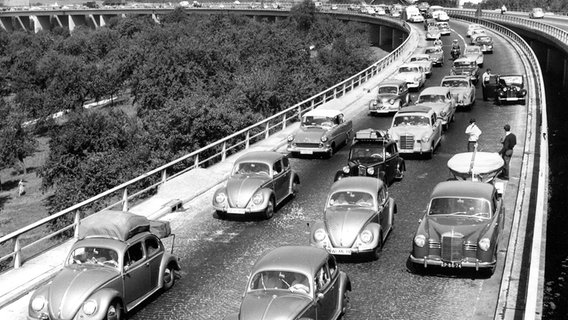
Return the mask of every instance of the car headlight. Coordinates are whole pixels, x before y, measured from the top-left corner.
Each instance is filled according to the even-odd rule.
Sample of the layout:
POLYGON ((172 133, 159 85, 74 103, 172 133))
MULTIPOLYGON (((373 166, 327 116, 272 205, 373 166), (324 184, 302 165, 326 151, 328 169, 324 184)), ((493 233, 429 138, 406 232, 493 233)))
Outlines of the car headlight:
POLYGON ((262 193, 260 192, 256 192, 258 193, 254 194, 253 199, 252 197, 253 204, 258 205, 262 204, 264 200, 264 197, 262 193))
POLYGON ((488 250, 490 246, 490 239, 488 238, 484 238, 479 241, 479 248, 484 251, 488 251, 488 250))
POLYGON ((392 104, 390 105, 394 104, 395 100, 391 98, 391 99, 388 100, 389 104, 392 104))
POLYGON ((324 240, 326 236, 325 230, 321 228, 318 228, 314 233, 314 240, 320 242, 324 240))
POLYGON ((371 167, 367 169, 367 174, 370 175, 374 175, 375 171, 374 168, 371 167))
POLYGON ((422 142, 426 143, 427 142, 431 139, 430 138, 429 136, 423 136, 422 138, 422 142))
POLYGON ((322 142, 324 142, 328 141, 328 137, 326 136, 322 136, 321 139, 322 142))
POLYGON ((43 309, 46 303, 46 300, 44 296, 36 296, 32 301, 31 306, 32 310, 36 311, 37 312, 43 309))
POLYGON ((368 230, 364 230, 360 235, 360 237, 361 241, 365 243, 369 243, 373 240, 373 236, 372 232, 368 230))
POLYGON ((215 196, 215 202, 217 203, 221 203, 225 202, 226 198, 226 197, 225 193, 221 192, 219 193, 215 196))
POLYGON ((89 316, 94 314, 96 311, 98 306, 96 301, 89 299, 91 300, 87 300, 83 305, 83 312, 87 315, 89 316))
POLYGON ((370 102, 370 106, 377 106, 378 102, 377 100, 373 100, 370 102))
POLYGON ((447 112, 445 111, 441 111, 440 114, 441 117, 445 117, 447 114, 447 112))
POLYGON ((344 166, 342 169, 343 172, 347 174, 351 173, 350 172, 350 167, 348 166, 344 166))
POLYGON ((290 135, 287 137, 287 141, 290 142, 294 140, 294 136, 293 135, 290 135))
POLYGON ((415 236, 414 241, 415 244, 419 247, 424 247, 424 246, 426 242, 426 238, 425 236, 420 234, 420 235, 415 236))

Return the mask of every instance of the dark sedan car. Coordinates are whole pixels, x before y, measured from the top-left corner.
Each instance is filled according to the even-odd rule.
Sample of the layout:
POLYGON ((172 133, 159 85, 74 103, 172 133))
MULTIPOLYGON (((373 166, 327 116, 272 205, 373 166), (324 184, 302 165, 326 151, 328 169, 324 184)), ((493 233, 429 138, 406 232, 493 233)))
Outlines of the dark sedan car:
POLYGON ((514 102, 518 102, 524 105, 526 102, 527 91, 524 87, 524 75, 499 75, 496 80, 495 99, 495 103, 500 104, 514 102))
POLYGON ((470 77, 472 83, 477 84, 479 77, 479 67, 477 61, 469 59, 470 58, 459 58, 454 61, 451 71, 450 70, 450 75, 466 75, 470 77))
POLYGON ((371 100, 369 104, 369 112, 371 115, 380 114, 384 114, 398 111, 409 104, 410 98, 409 90, 405 81, 393 79, 387 79, 378 85, 376 98, 371 100))
POLYGON ((334 257, 322 249, 309 246, 284 246, 269 251, 261 256, 254 265, 248 280, 238 313, 224 318, 228 320, 272 320, 295 319, 329 320, 340 318, 346 311, 349 299, 348 294, 351 290, 351 283, 349 278, 344 272, 340 271, 334 257))
POLYGON ((485 53, 493 53, 493 41, 491 36, 486 35, 482 35, 477 37, 476 37, 474 41, 474 45, 480 47, 482 52, 485 53))
POLYGON ((426 213, 420 223, 413 239, 412 250, 409 259, 409 266, 412 272, 432 266, 440 266, 444 268, 472 268, 478 271, 484 270, 492 274, 496 267, 499 240, 502 234, 504 222, 504 212, 502 198, 494 185, 489 183, 468 181, 447 181, 438 184, 433 190, 426 213))
POLYGON ((391 139, 386 131, 383 131, 369 128, 357 132, 350 150, 348 158, 348 164, 335 174, 335 181, 350 176, 367 176, 376 177, 382 180, 389 186, 394 180, 402 180, 406 168, 404 160, 400 157, 395 140, 391 139))

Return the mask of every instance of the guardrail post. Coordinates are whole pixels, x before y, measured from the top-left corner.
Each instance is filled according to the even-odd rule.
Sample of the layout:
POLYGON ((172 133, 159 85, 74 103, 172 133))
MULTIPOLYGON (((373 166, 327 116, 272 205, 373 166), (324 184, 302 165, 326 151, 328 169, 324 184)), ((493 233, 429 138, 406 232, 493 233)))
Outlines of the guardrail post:
POLYGON ((334 99, 338 98, 337 97, 337 88, 334 88, 333 95, 334 99))
POLYGON ((124 188, 123 193, 123 201, 122 211, 128 211, 128 193, 127 188, 124 188))
POLYGON ((245 149, 248 149, 250 146, 250 131, 248 131, 246 132, 245 141, 245 149))
POLYGON ((282 125, 282 129, 283 131, 286 127, 287 125, 286 121, 287 123, 287 118, 286 114, 283 115, 282 125))
POLYGON ((266 124, 265 133, 265 138, 266 140, 269 136, 269 131, 270 129, 269 124, 271 123, 267 122, 266 124))
POLYGON ((75 213, 74 223, 75 227, 74 234, 74 238, 77 239, 79 238, 79 234, 80 220, 80 212, 78 209, 75 213))
POLYGON ((22 264, 21 247, 20 243, 19 236, 17 236, 14 241, 14 269, 18 269, 21 265, 22 264))
POLYGON ((298 116, 298 120, 301 121, 302 115, 302 111, 301 106, 298 106, 297 110, 298 110, 297 112, 298 116))
POLYGON ((162 169, 161 181, 162 185, 166 183, 167 179, 167 173, 165 168, 163 171, 162 169))
POLYGON ((224 142, 222 146, 221 157, 222 155, 222 160, 223 162, 226 158, 226 142, 224 142))
POLYGON ((194 165, 194 169, 199 168, 199 155, 198 153, 195 157, 194 165))

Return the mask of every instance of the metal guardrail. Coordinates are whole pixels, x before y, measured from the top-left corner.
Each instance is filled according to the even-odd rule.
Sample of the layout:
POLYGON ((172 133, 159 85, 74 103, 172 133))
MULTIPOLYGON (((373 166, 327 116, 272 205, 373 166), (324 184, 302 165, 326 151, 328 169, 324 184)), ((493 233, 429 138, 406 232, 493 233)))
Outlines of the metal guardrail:
MULTIPOLYGON (((520 17, 489 13, 484 12, 481 20, 475 17, 475 12, 467 10, 447 10, 454 17, 488 26, 513 39, 520 45, 530 63, 526 68, 530 68, 535 76, 534 83, 536 90, 535 95, 536 111, 540 114, 531 115, 538 118, 540 124, 539 163, 537 200, 534 215, 534 229, 526 231, 532 233, 532 241, 529 259, 530 263, 529 278, 524 293, 526 302, 523 319, 540 319, 542 315, 542 299, 544 279, 544 262, 541 258, 545 252, 541 242, 542 237, 546 234, 546 221, 548 205, 548 189, 549 177, 548 167, 547 116, 545 86, 539 62, 534 52, 524 39, 509 29, 487 19, 510 22, 548 33, 560 39, 565 43, 568 39, 568 32, 547 24, 520 17)), ((514 318, 512 316, 505 314, 505 319, 514 318)))
MULTIPOLYGON (((0 246, 4 249, 11 244, 11 252, 0 257, 0 263, 11 264, 4 269, 19 268, 24 262, 23 250, 30 249, 35 246, 65 232, 73 230, 76 238, 79 223, 85 214, 90 211, 94 212, 93 207, 101 208, 101 202, 105 203, 104 209, 118 207, 124 211, 128 210, 131 203, 157 191, 159 187, 169 180, 198 167, 208 166, 225 160, 226 156, 248 148, 251 144, 264 139, 299 119, 304 113, 345 94, 365 83, 399 58, 410 45, 408 36, 400 46, 383 58, 357 74, 293 106, 259 122, 153 170, 84 201, 4 236, 0 238, 0 246), (26 236, 34 229, 46 226, 63 217, 69 218, 73 217, 73 222, 30 243, 25 243, 26 236), (8 259, 13 259, 12 264, 8 259)), ((388 19, 390 23, 396 20, 402 30, 406 30, 409 34, 414 31, 404 22, 393 19, 388 19)))

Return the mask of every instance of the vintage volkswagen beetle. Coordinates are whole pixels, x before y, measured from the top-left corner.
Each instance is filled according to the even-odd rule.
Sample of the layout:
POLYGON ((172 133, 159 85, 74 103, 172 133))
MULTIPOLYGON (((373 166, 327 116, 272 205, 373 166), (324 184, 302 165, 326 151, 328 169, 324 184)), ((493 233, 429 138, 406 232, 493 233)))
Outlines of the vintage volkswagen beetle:
POLYGON ((344 120, 344 114, 337 110, 317 108, 306 113, 302 118, 300 128, 292 135, 288 136, 288 144, 287 151, 294 155, 305 155, 322 154, 328 157, 332 156, 334 151, 341 146, 346 144, 352 133, 352 120, 344 120))
POLYGON ((454 119, 456 108, 455 100, 448 87, 440 86, 432 86, 425 89, 420 93, 416 102, 416 105, 426 106, 432 108, 441 122, 443 130, 447 130, 450 124, 454 119))
POLYGON ((468 29, 466 35, 467 37, 471 37, 473 30, 478 29, 483 29, 484 27, 482 25, 473 23, 468 25, 468 29))
POLYGON ((79 239, 73 245, 65 261, 63 269, 46 285, 39 288, 32 295, 28 309, 28 319, 56 320, 61 319, 122 319, 124 315, 161 289, 170 289, 175 281, 176 271, 180 269, 177 258, 172 254, 174 243, 172 240, 172 249, 168 253, 160 239, 171 236, 169 223, 162 221, 150 221, 144 217, 127 212, 106 210, 82 220, 79 229, 79 239))
POLYGON ((527 91, 524 87, 524 75, 499 75, 497 78, 497 83, 495 95, 495 102, 498 104, 513 102, 519 102, 524 105, 526 103, 526 99, 527 91))
POLYGON ((441 121, 432 108, 425 106, 409 106, 398 111, 393 118, 391 127, 388 132, 391 137, 396 141, 399 153, 404 154, 411 153, 424 154, 431 159, 435 150, 441 141, 442 133, 442 128, 441 121))
POLYGON ((311 227, 310 244, 317 247, 322 248, 335 255, 348 255, 359 254, 370 255, 373 259, 378 259, 388 235, 392 229, 394 221, 394 214, 397 210, 394 199, 389 197, 387 188, 383 181, 369 177, 347 177, 334 183, 329 191, 324 212, 324 220, 316 223, 311 227))
POLYGON ((433 63, 430 59, 429 55, 425 54, 414 54, 409 58, 409 63, 413 64, 417 64, 422 66, 424 71, 426 75, 426 77, 431 77, 432 73, 433 63))
POLYGON ((396 79, 405 81, 409 89, 414 89, 418 90, 424 85, 426 78, 425 72, 422 66, 410 63, 406 63, 399 66, 398 71, 393 77, 396 79))
POLYGON ((405 162, 399 155, 396 142, 388 136, 387 131, 378 130, 369 128, 356 132, 348 157, 348 165, 343 167, 342 170, 338 171, 335 176, 335 181, 350 176, 370 176, 379 178, 389 185, 396 180, 403 180, 405 169, 405 162))
POLYGON ((545 15, 544 10, 541 8, 533 8, 529 13, 529 18, 534 19, 543 19, 545 15))
POLYGON ((435 66, 442 66, 444 63, 444 54, 443 49, 438 47, 433 46, 431 47, 426 47, 424 53, 427 54, 435 66))
POLYGON ((493 184, 483 182, 465 181, 446 181, 438 184, 432 192, 426 213, 419 223, 418 228, 413 239, 412 251, 409 257, 409 268, 413 271, 431 266, 439 266, 449 268, 473 268, 477 271, 484 269, 491 274, 494 272, 497 261, 498 246, 504 223, 504 211, 502 198, 493 184))
POLYGON ((464 58, 459 58, 454 61, 452 68, 449 75, 466 75, 470 77, 472 83, 477 84, 479 77, 479 67, 476 60, 472 60, 466 57, 462 57, 464 58))
MULTIPOLYGON (((484 60, 484 55, 480 47, 473 45, 469 46, 466 46, 463 52, 463 57, 472 60, 476 61, 477 65, 481 68, 483 66, 484 60)), ((479 37, 475 39, 477 40, 479 37)))
POLYGON ((369 112, 371 115, 376 114, 382 114, 395 112, 408 105, 410 101, 409 91, 405 81, 394 79, 387 79, 379 84, 377 88, 377 95, 376 99, 371 100, 369 104, 369 112))
POLYGON ((439 31, 442 36, 446 35, 450 35, 451 34, 451 30, 448 23, 446 22, 437 22, 436 25, 438 27, 439 31))
POLYGON ((351 290, 351 283, 349 277, 339 269, 334 256, 322 249, 308 246, 283 246, 266 252, 257 260, 252 269, 241 303, 238 313, 227 316, 225 320, 259 320, 302 319, 327 320, 340 318, 346 311, 349 301, 348 294, 351 290))
POLYGON ((474 45, 480 47, 482 53, 493 53, 493 41, 491 36, 485 35, 481 35, 477 37, 476 36, 474 43, 474 45))
POLYGON ((486 30, 482 28, 476 28, 471 31, 470 40, 470 44, 474 44, 478 36, 486 36, 487 34, 486 30))
POLYGON ((440 30, 437 26, 433 25, 435 26, 428 26, 428 29, 426 33, 426 40, 436 40, 441 38, 441 34, 440 30))
POLYGON ((300 180, 297 174, 291 167, 288 157, 280 153, 272 151, 255 151, 247 153, 236 160, 229 178, 224 186, 215 191, 212 202, 218 216, 223 217, 227 214, 236 214, 240 215, 251 214, 260 214, 266 219, 271 218, 278 207, 283 201, 296 194, 300 180))
POLYGON ((441 82, 441 86, 449 88, 451 94, 454 98, 456 102, 456 107, 462 107, 471 108, 475 102, 476 89, 468 76, 460 75, 456 75, 454 76, 445 76, 441 82))

